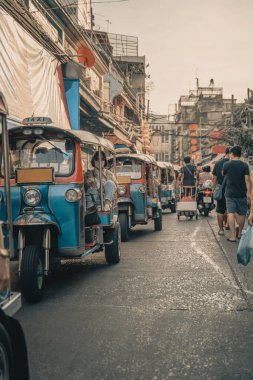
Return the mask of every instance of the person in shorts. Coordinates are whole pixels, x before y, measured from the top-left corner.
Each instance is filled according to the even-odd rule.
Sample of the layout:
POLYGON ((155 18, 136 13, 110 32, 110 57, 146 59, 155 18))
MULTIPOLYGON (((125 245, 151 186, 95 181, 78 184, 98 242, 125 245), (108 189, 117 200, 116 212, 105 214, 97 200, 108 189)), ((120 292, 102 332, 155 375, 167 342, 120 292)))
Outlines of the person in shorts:
MULTIPOLYGON (((216 211, 217 215, 217 220, 219 229, 218 234, 220 235, 224 235, 224 226, 227 222, 226 206, 225 193, 225 186, 224 184, 223 190, 223 194, 222 199, 217 201, 216 211)), ((226 147, 225 156, 215 163, 212 174, 213 174, 213 181, 214 187, 218 184, 222 185, 224 178, 222 174, 223 166, 225 162, 229 161, 229 157, 230 149, 226 147)))
POLYGON ((238 232, 237 237, 240 239, 242 231, 244 225, 248 207, 247 203, 247 199, 251 200, 250 199, 250 184, 249 167, 246 163, 241 160, 241 146, 234 146, 230 151, 230 161, 226 162, 223 166, 223 173, 226 177, 226 186, 225 193, 226 203, 228 218, 228 222, 230 229, 230 236, 227 240, 231 242, 236 242, 235 227, 235 220, 238 225, 238 232))

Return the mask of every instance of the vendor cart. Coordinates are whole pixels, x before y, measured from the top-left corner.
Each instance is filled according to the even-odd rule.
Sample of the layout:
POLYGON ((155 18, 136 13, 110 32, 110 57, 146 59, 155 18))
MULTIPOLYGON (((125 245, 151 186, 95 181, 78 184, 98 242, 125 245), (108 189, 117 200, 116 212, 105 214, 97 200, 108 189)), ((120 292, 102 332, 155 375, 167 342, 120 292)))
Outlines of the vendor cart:
POLYGON ((179 221, 181 215, 182 216, 188 217, 191 219, 196 218, 197 221, 198 217, 198 213, 196 195, 196 186, 182 186, 181 189, 179 202, 177 202, 177 217, 179 221))

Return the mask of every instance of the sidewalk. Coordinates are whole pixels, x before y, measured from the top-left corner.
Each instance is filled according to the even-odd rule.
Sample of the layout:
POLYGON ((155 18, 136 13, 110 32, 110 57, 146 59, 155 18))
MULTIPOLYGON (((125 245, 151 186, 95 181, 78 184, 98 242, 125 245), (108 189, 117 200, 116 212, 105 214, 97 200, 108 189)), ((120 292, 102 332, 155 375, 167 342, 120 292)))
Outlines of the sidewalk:
POLYGON ((237 243, 231 243, 226 240, 229 236, 229 231, 225 231, 225 236, 218 236, 218 229, 217 222, 215 218, 209 218, 208 221, 212 229, 215 234, 215 237, 223 249, 225 253, 220 252, 227 257, 225 258, 228 260, 229 264, 240 282, 251 303, 253 308, 253 255, 250 261, 246 267, 242 265, 237 263, 237 250, 239 243, 239 239, 237 243))

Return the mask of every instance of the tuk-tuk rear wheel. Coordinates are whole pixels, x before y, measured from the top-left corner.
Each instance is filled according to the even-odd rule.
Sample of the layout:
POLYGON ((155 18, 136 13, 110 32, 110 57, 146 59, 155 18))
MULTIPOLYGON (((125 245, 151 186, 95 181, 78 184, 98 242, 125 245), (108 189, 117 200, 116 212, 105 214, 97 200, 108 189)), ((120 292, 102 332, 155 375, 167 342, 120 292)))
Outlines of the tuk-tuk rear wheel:
POLYGON ((12 380, 14 379, 14 375, 13 370, 14 372, 13 361, 13 357, 11 344, 9 336, 4 326, 0 323, 0 377, 3 379, 8 379, 12 380))
POLYGON ((119 213, 119 220, 121 232, 121 239, 123 242, 127 242, 129 238, 129 231, 128 220, 128 216, 126 212, 123 212, 119 213))
POLYGON ((154 218, 154 223, 155 231, 161 231, 162 229, 162 211, 160 208, 158 211, 159 217, 155 219, 154 218))
POLYGON ((171 207, 171 213, 176 213, 176 206, 174 203, 171 207))
POLYGON ((31 303, 37 302, 41 300, 43 295, 44 283, 44 274, 42 256, 42 250, 39 246, 33 245, 25 247, 22 257, 20 278, 21 286, 22 293, 27 301, 31 303))
POLYGON ((121 237, 120 224, 117 222, 115 225, 115 227, 111 229, 107 229, 104 236, 105 242, 107 242, 114 241, 109 245, 105 245, 105 257, 108 264, 116 264, 120 261, 121 253, 120 244, 121 246, 121 237))

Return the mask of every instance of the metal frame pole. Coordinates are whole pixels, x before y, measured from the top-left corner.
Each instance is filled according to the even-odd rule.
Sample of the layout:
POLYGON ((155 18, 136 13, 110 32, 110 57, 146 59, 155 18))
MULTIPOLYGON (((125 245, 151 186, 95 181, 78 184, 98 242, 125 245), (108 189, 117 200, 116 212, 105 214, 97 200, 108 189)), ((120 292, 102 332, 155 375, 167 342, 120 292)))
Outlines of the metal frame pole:
POLYGON ((100 192, 101 206, 101 210, 104 211, 104 195, 103 191, 102 174, 102 159, 101 146, 98 147, 99 157, 99 168, 100 184, 100 192))
POLYGON ((11 203, 10 180, 10 166, 9 143, 9 138, 7 128, 7 116, 8 112, 6 102, 4 96, 0 92, 0 125, 2 129, 2 143, 4 174, 4 183, 6 203, 6 219, 8 242, 8 247, 11 259, 15 258, 14 257, 14 251, 13 234, 12 211, 11 203))

